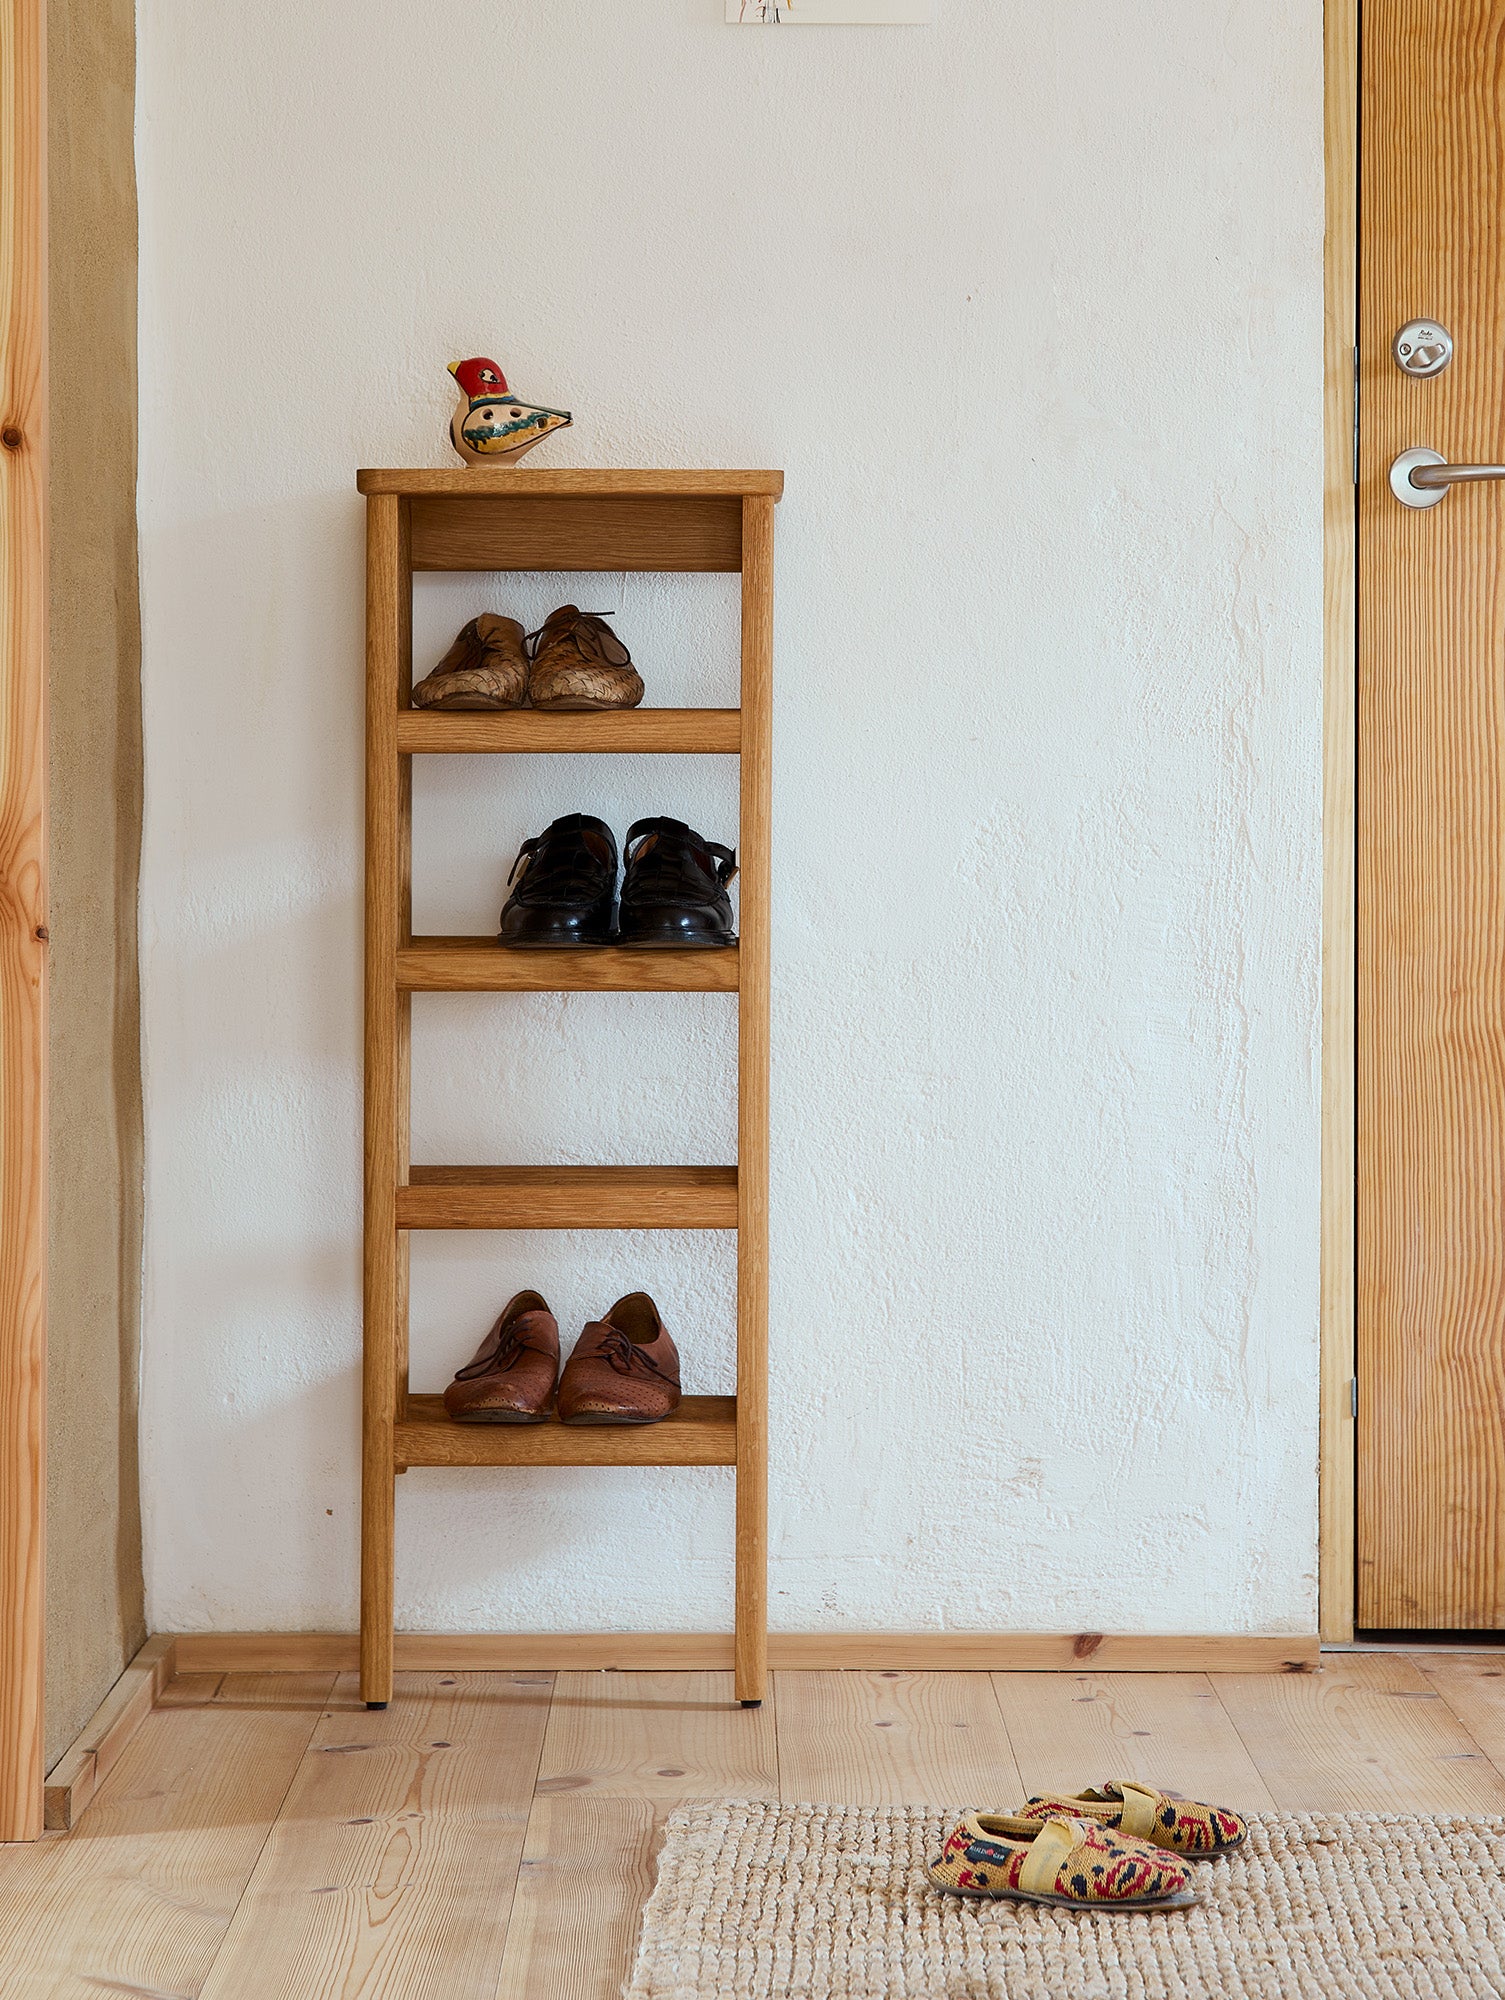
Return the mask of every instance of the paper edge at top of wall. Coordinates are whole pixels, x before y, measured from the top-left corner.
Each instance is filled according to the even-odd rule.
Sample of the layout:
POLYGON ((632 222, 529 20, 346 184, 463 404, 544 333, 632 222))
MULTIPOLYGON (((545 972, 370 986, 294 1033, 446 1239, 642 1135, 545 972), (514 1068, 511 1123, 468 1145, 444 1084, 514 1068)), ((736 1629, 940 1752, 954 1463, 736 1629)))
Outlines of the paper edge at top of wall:
POLYGON ((932 0, 779 0, 777 14, 773 10, 773 0, 726 0, 726 21, 731 24, 758 25, 927 24, 932 18, 932 0))

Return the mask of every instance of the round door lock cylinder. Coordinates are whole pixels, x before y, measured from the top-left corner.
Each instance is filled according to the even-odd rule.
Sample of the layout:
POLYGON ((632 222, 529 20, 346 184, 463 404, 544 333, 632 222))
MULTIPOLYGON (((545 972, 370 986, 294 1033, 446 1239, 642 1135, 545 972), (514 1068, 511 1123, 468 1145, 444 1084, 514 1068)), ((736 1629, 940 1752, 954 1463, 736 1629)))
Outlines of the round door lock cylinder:
POLYGON ((1453 358, 1454 344, 1449 331, 1436 320, 1416 319, 1406 323, 1395 335, 1392 345, 1393 356, 1399 368, 1413 378, 1424 379, 1434 377, 1445 370, 1453 358))

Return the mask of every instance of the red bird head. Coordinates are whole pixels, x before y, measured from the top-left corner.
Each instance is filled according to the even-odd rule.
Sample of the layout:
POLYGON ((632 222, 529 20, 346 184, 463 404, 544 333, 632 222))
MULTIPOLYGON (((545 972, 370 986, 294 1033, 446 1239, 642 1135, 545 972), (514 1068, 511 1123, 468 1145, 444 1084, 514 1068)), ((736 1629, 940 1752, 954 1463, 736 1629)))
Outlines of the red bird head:
POLYGON ((476 357, 449 364, 449 371, 456 379, 463 392, 472 399, 485 396, 506 397, 509 393, 505 376, 497 363, 484 357, 476 357))

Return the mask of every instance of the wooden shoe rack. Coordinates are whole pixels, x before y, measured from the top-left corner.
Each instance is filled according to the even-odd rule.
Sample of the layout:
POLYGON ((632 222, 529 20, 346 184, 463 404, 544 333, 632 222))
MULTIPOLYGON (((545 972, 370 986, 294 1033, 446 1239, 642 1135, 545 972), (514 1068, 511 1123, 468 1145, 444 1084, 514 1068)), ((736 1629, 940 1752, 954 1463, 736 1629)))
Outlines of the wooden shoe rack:
POLYGON ((477 467, 453 470, 362 470, 356 482, 367 503, 367 598, 363 1473, 362 1484, 361 1694, 375 1706, 390 1699, 393 1655, 395 1478, 410 1466, 721 1465, 735 1466, 735 1685, 743 1703, 762 1700, 766 1674, 766 1373, 769 995, 769 851, 773 512, 784 482, 779 471, 599 471, 477 467), (739 947, 691 952, 505 951, 491 938, 413 936, 411 926, 411 757, 425 753, 732 753, 740 756, 739 947), (675 1417, 648 1427, 455 1426, 437 1396, 411 1393, 408 1381, 408 1240, 415 1229, 734 1229, 738 1232, 736 1397, 686 1397, 675 1417), (719 1167, 465 1167, 410 1163, 410 1021, 412 992, 736 991, 738 995, 738 1163, 719 1167), (631 571, 741 572, 740 708, 584 712, 428 712, 412 710, 412 578, 419 571, 631 571))

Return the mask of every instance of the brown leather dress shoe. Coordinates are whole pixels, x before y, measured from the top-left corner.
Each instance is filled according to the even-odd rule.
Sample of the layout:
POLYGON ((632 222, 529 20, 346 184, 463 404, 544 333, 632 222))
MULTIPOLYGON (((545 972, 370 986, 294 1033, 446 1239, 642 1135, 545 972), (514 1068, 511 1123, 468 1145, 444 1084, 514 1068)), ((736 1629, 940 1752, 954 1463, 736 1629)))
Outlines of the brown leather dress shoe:
POLYGON ((523 1290, 511 1300, 486 1337, 471 1362, 460 1370, 443 1395, 448 1414, 456 1422, 509 1424, 540 1423, 547 1416, 559 1371, 559 1338, 557 1322, 539 1293, 523 1290))
POLYGON ((435 669, 412 690, 412 707, 448 710, 494 710, 521 706, 527 699, 529 665, 524 646, 524 630, 519 621, 489 612, 469 621, 435 669))
POLYGON ((558 1413, 561 1423, 578 1425, 645 1424, 660 1421, 675 1410, 681 1401, 679 1356, 650 1296, 640 1291, 618 1300, 603 1321, 587 1323, 563 1372, 558 1393, 558 1413))
POLYGON ((535 643, 528 678, 528 694, 534 708, 558 710, 626 709, 637 706, 643 699, 644 685, 627 648, 600 615, 583 613, 573 604, 556 609, 532 638, 535 643))

